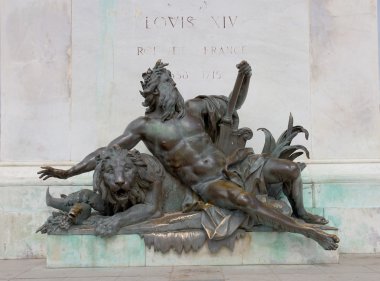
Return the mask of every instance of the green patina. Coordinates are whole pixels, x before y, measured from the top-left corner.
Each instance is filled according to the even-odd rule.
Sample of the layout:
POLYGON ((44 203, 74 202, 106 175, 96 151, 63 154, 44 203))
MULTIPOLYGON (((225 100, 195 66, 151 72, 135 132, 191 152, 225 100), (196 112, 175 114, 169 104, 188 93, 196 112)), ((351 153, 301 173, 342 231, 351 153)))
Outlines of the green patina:
POLYGON ((78 266, 85 267, 112 266, 141 266, 145 265, 145 246, 143 240, 137 235, 118 235, 114 237, 106 239, 91 235, 48 235, 48 244, 47 263, 49 267, 53 267, 57 266, 64 267, 78 266))
POLYGON ((316 208, 306 207, 305 209, 309 212, 316 215, 324 216, 324 209, 322 208, 316 208))
POLYGON ((97 140, 102 144, 107 142, 107 130, 109 123, 110 114, 112 114, 112 98, 105 99, 106 95, 109 97, 113 95, 114 89, 114 32, 116 16, 116 10, 115 5, 117 1, 113 0, 100 0, 98 2, 100 13, 100 20, 99 24, 100 28, 99 32, 97 53, 96 60, 97 65, 96 70, 97 70, 96 85, 96 115, 97 121, 96 123, 98 134, 102 139, 97 140))
MULTIPOLYGON (((118 235, 114 237, 105 239, 90 235, 48 235, 48 246, 47 263, 48 267, 65 267, 136 266, 153 265, 157 266, 161 265, 186 264, 190 265, 195 264, 218 264, 222 265, 231 264, 231 260, 219 257, 224 253, 211 254, 204 251, 196 253, 191 253, 192 260, 177 254, 172 251, 166 254, 158 253, 147 250, 142 239, 137 235, 118 235), (148 252, 158 256, 147 261, 148 252), (183 258, 188 260, 185 262, 177 260, 183 258)), ((296 263, 300 264, 319 263, 333 263, 338 261, 338 253, 333 251, 325 251, 315 242, 296 234, 290 233, 260 232, 255 232, 246 234, 251 236, 249 246, 231 253, 234 258, 233 264, 292 264, 296 263), (309 252, 313 252, 313 257, 310 256, 309 252)))
POLYGON ((304 206, 307 207, 313 207, 313 190, 310 184, 304 184, 303 187, 303 196, 304 206))
POLYGON ((379 185, 373 184, 347 184, 331 183, 329 184, 322 184, 316 186, 316 207, 344 208, 371 208, 380 207, 380 190, 379 185))

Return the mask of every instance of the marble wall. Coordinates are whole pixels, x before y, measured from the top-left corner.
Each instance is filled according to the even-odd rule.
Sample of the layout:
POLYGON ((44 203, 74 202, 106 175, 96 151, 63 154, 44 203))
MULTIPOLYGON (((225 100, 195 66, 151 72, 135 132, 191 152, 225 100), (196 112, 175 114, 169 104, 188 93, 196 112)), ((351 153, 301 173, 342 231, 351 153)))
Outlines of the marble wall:
MULTIPOLYGON (((235 64, 245 58, 254 67, 251 88, 244 106, 240 111, 241 125, 251 127, 255 134, 249 144, 259 153, 264 140, 262 133, 255 130, 261 127, 269 128, 277 137, 286 127, 290 111, 296 122, 311 131, 309 141, 297 136, 296 142, 306 145, 311 153, 308 169, 304 172, 306 199, 310 208, 321 208, 337 226, 342 226, 346 239, 343 248, 345 252, 378 252, 380 229, 370 223, 379 218, 380 198, 370 196, 380 190, 379 166, 380 162, 380 110, 378 40, 379 29, 376 0, 263 0, 208 1, 89 0, 0 0, 0 189, 6 193, 14 192, 15 196, 7 195, 8 201, 0 200, 0 214, 12 227, 0 236, 5 248, 0 251, 0 257, 44 257, 43 238, 30 234, 44 219, 48 211, 43 205, 43 194, 46 186, 64 190, 74 190, 91 182, 89 175, 82 180, 63 183, 53 180, 43 183, 34 178, 40 164, 71 165, 96 148, 105 145, 121 133, 130 121, 144 113, 139 93, 141 74, 159 58, 169 63, 178 88, 186 99, 202 94, 230 94, 236 77, 235 64), (369 243, 349 243, 355 237, 350 233, 364 229, 362 225, 373 228, 369 243), (340 211, 347 218, 355 215, 356 222, 332 219, 340 211), (364 191, 358 201, 356 196, 362 186, 364 191), (362 215, 367 219, 357 226, 362 215), (329 192, 335 193, 335 199, 328 196, 329 192), (24 201, 17 200, 24 195, 24 201)), ((143 145, 138 145, 138 149, 146 151, 143 145)))
POLYGON ((311 116, 312 132, 311 130, 313 156, 318 159, 356 159, 360 158, 373 159, 380 159, 380 104, 378 62, 378 41, 376 1, 346 1, 342 0, 326 1, 311 1, 310 36, 310 94, 312 107, 311 116))
POLYGON ((1 126, 0 156, 2 161, 12 161, 65 160, 69 160, 71 143, 70 138, 71 112, 71 66, 71 1, 7 1, 1 0, 1 126))
MULTIPOLYGON (((129 121, 143 114, 142 100, 138 92, 140 75, 159 58, 169 62, 179 88, 186 99, 199 94, 230 94, 236 74, 235 64, 245 58, 253 66, 253 81, 248 98, 240 113, 242 126, 249 126, 254 130, 264 126, 278 135, 286 126, 289 111, 293 113, 296 122, 310 129, 311 137, 307 142, 300 138, 299 142, 308 146, 313 160, 380 159, 380 119, 378 82, 377 13, 375 0, 351 1, 300 0, 234 1, 234 6, 228 1, 152 1, 81 0, 17 1, 1 0, 1 141, 0 160, 6 162, 77 161, 93 149, 106 144, 121 133, 129 121)), ((250 144, 259 152, 263 142, 262 133, 256 133, 250 144)))

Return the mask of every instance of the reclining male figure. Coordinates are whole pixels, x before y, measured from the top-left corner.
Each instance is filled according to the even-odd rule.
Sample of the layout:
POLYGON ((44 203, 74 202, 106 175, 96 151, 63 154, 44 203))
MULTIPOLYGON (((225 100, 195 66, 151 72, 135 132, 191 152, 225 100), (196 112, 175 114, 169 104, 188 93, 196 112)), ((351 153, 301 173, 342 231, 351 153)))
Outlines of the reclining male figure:
MULTIPOLYGON (((307 224, 301 224, 291 217, 282 214, 259 201, 254 194, 247 192, 240 186, 228 179, 223 171, 226 164, 226 155, 216 147, 206 129, 205 121, 209 112, 204 100, 195 98, 185 102, 177 89, 170 72, 160 60, 153 69, 143 74, 142 94, 145 99, 143 105, 147 107, 145 115, 136 119, 129 124, 122 135, 111 142, 109 146, 117 145, 128 150, 134 148, 141 140, 153 155, 160 161, 168 172, 199 195, 204 201, 226 209, 240 210, 248 214, 258 223, 271 226, 278 230, 299 233, 315 240, 324 248, 328 250, 337 250, 339 240, 337 236, 326 233, 307 224)), ((292 207, 296 215, 310 223, 326 224, 324 218, 306 212, 303 206, 302 197, 302 184, 299 167, 294 162, 280 159, 268 158, 263 169, 264 177, 267 184, 290 182, 292 186, 289 198, 298 198, 292 207)), ((46 167, 40 173, 43 180, 52 177, 65 178, 93 170, 97 164, 95 158, 106 148, 100 148, 87 156, 79 163, 68 170, 62 170, 46 167)), ((251 69, 248 63, 244 61, 236 66, 245 76, 239 96, 236 108, 240 108, 246 97, 251 73, 251 69)), ((121 189, 124 182, 119 182, 121 189)), ((121 220, 120 226, 124 225, 121 220)))

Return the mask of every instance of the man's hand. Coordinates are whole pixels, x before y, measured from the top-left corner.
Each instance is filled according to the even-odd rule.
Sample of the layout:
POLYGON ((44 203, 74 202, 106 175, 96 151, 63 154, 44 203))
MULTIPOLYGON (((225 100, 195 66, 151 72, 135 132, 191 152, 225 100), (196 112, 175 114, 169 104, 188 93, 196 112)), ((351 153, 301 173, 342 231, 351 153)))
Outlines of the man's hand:
POLYGON ((67 170, 57 169, 54 168, 49 166, 42 166, 41 169, 43 169, 39 171, 36 173, 40 175, 39 178, 45 180, 51 177, 53 177, 61 179, 67 179, 69 175, 68 171, 67 170))
POLYGON ((238 76, 239 76, 243 75, 243 79, 240 90, 237 102, 236 101, 235 110, 236 110, 240 109, 243 104, 245 100, 247 95, 251 77, 252 75, 252 71, 251 67, 247 61, 244 60, 235 66, 238 68, 239 72, 238 76))
POLYGON ((248 78, 251 77, 252 73, 252 71, 251 67, 247 61, 244 60, 242 61, 238 64, 236 66, 238 69, 240 74, 241 73, 246 77, 248 78))

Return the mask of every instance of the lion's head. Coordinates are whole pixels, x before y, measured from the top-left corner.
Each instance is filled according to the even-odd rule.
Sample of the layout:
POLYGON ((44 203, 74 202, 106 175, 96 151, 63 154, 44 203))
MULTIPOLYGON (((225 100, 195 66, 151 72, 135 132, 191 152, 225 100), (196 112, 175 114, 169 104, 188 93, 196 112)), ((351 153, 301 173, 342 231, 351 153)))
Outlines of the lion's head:
POLYGON ((94 178, 93 187, 95 191, 101 194, 103 199, 113 207, 113 211, 114 213, 126 210, 128 208, 133 205, 144 202, 146 192, 150 187, 154 179, 149 179, 149 176, 147 172, 147 165, 144 161, 140 153, 136 150, 129 151, 118 147, 113 147, 105 150, 97 159, 97 165, 94 172, 94 178))

